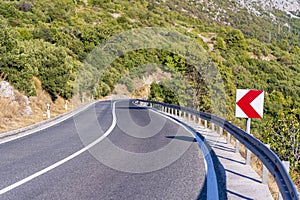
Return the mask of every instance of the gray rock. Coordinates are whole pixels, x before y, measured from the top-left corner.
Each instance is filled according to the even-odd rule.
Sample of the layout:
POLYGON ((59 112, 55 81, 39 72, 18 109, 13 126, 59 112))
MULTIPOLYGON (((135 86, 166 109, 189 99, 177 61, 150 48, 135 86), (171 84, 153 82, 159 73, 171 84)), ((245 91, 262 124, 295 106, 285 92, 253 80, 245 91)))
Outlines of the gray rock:
POLYGON ((32 115, 33 111, 32 113, 32 110, 30 106, 26 106, 26 108, 22 110, 22 115, 32 115))
POLYGON ((0 97, 9 98, 12 100, 14 99, 14 90, 12 86, 11 87, 9 83, 5 81, 1 81, 0 84, 0 97))
POLYGON ((28 97, 24 95, 23 96, 24 101, 27 106, 30 105, 30 101, 28 97))

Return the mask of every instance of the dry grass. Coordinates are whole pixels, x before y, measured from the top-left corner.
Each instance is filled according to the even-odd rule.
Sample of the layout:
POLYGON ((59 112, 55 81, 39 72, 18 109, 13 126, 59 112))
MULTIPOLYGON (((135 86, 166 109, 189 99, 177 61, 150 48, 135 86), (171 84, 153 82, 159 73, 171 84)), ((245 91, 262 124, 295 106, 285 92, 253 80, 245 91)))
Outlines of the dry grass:
POLYGON ((55 102, 52 102, 50 95, 41 89, 41 85, 40 81, 36 78, 34 78, 36 88, 37 88, 37 97, 30 97, 30 105, 33 111, 32 115, 26 116, 22 115, 22 111, 26 106, 22 95, 15 90, 15 102, 7 98, 0 98, 0 133, 1 133, 21 128, 47 119, 45 115, 46 113, 46 104, 49 103, 51 104, 51 118, 56 116, 65 112, 65 107, 64 109, 65 101, 62 97, 58 97, 55 102))

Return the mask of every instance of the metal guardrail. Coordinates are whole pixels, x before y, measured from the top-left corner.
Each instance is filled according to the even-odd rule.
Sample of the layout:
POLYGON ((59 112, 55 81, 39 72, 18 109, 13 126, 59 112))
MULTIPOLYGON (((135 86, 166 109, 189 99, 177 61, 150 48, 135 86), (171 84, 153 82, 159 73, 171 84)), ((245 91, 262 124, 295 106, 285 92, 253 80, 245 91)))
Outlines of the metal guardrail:
POLYGON ((232 135, 254 154, 258 157, 267 168, 274 178, 277 184, 283 199, 288 200, 299 200, 297 191, 295 186, 283 164, 278 156, 264 144, 259 140, 247 133, 243 130, 220 117, 203 112, 184 107, 153 101, 146 100, 142 99, 136 99, 137 102, 143 102, 159 108, 169 108, 174 109, 191 114, 209 122, 215 124, 232 135))

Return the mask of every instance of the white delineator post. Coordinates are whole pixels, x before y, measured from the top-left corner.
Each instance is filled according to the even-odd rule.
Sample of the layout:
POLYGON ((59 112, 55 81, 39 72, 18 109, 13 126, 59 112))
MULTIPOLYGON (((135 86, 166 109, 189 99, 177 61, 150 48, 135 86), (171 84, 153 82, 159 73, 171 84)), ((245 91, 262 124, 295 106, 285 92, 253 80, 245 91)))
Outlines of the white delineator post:
POLYGON ((49 120, 51 116, 50 111, 50 104, 48 102, 46 106, 47 106, 47 117, 49 120))
POLYGON ((67 111, 68 110, 68 106, 69 102, 67 99, 65 102, 65 110, 67 111))

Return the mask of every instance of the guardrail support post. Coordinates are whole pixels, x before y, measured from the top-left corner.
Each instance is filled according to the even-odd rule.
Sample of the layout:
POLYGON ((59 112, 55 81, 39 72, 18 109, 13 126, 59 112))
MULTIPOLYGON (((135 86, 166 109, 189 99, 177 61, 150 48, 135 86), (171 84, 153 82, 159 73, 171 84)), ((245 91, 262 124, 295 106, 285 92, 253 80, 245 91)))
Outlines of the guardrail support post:
POLYGON ((227 144, 230 144, 230 134, 231 133, 227 132, 227 144))
POLYGON ((200 117, 198 117, 198 121, 200 126, 202 125, 202 121, 200 117))
POLYGON ((211 129, 214 133, 215 129, 215 124, 211 122, 211 129))
POLYGON ((251 163, 251 152, 247 147, 246 149, 246 165, 250 165, 251 163))
POLYGON ((219 127, 219 135, 222 136, 223 134, 223 128, 221 127, 219 127))
MULTIPOLYGON (((263 184, 268 184, 268 170, 265 166, 264 164, 263 166, 262 181, 263 184)), ((270 145, 268 144, 265 145, 269 148, 270 148, 270 145)))
MULTIPOLYGON (((282 161, 282 163, 289 174, 290 162, 288 161, 282 161)), ((278 196, 278 200, 283 200, 281 193, 279 192, 278 196)))
POLYGON ((183 116, 182 115, 182 111, 180 109, 179 111, 179 117, 183 116))
POLYGON ((235 153, 239 153, 239 149, 240 143, 236 138, 236 144, 235 153))
POLYGON ((207 128, 207 120, 205 120, 204 123, 204 127, 207 128))

